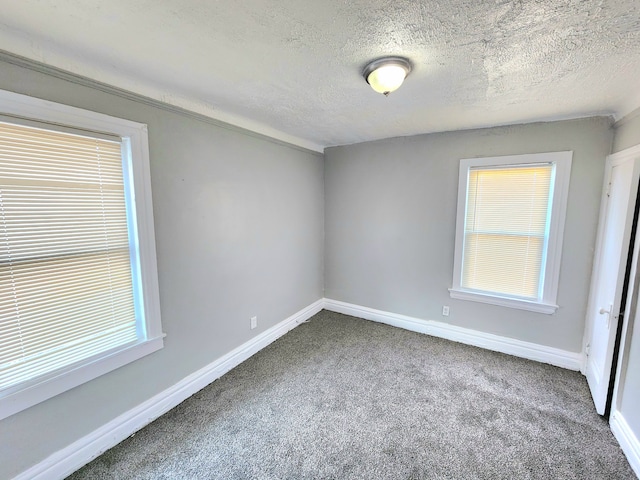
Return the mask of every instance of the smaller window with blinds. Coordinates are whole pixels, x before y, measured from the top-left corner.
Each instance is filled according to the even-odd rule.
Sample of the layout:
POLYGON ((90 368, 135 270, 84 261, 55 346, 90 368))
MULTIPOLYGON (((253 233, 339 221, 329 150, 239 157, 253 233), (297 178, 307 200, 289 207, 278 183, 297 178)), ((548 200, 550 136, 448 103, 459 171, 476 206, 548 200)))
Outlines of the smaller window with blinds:
POLYGON ((449 290, 452 297, 551 314, 557 309, 556 301, 565 214, 568 192, 572 152, 555 152, 549 153, 460 160, 460 168, 453 287, 449 290))
POLYGON ((157 297, 155 253, 149 243, 154 238, 149 229, 150 196, 144 196, 144 187, 148 188, 148 166, 145 125, 5 92, 0 93, 0 215, 0 419, 163 347, 157 297), (22 112, 30 118, 18 116, 22 112))

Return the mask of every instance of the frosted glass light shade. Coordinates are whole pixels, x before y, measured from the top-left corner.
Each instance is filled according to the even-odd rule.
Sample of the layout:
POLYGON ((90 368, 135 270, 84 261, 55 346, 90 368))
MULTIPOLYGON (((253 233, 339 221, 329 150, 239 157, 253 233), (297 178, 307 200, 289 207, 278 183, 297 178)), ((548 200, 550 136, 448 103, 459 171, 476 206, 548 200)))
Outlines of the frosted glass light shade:
POLYGON ((363 75, 374 91, 387 95, 400 87, 408 74, 411 70, 411 65, 406 59, 398 57, 388 57, 371 62, 364 70, 363 75))

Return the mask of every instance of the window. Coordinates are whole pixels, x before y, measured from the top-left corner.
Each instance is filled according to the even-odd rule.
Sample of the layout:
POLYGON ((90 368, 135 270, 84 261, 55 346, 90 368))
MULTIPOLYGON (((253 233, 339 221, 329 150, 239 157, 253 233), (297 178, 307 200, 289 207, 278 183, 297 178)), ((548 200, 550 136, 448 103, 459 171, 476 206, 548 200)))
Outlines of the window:
POLYGON ((552 314, 557 309, 556 298, 572 152, 549 153, 460 160, 460 169, 453 286, 450 290, 451 297, 552 314))
POLYGON ((0 93, 0 419, 8 416, 159 349, 163 346, 160 318, 150 188, 146 126, 132 122, 7 92, 0 93))

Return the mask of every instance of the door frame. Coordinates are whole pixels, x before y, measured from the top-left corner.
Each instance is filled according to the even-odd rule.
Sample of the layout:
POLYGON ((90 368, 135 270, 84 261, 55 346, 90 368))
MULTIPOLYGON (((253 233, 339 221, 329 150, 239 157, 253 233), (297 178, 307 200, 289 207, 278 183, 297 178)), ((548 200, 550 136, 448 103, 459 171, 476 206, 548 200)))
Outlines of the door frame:
MULTIPOLYGON (((640 328, 640 270, 638 266, 640 262, 640 233, 635 238, 631 270, 636 273, 629 280, 627 300, 625 308, 625 317, 621 325, 618 352, 619 352, 613 384, 613 395, 611 401, 610 417, 609 421, 612 432, 618 441, 630 464, 635 473, 640 477, 640 440, 625 420, 620 410, 621 406, 621 399, 624 394, 626 378, 630 373, 627 361, 631 345, 632 336, 634 328, 640 328)), ((623 151, 640 158, 640 145, 623 151)), ((636 201, 640 204, 640 198, 636 201)))
POLYGON ((614 391, 614 381, 617 377, 617 367, 620 359, 619 354, 622 325, 626 320, 624 313, 630 297, 626 295, 626 291, 635 272, 630 270, 637 265, 631 260, 634 253, 635 222, 637 217, 638 190, 640 183, 640 145, 611 154, 606 158, 596 244, 590 287, 585 320, 585 329, 583 339, 583 362, 580 370, 586 377, 589 358, 589 346, 594 326, 591 313, 596 306, 595 302, 597 283, 601 270, 600 257, 607 219, 604 214, 609 200, 609 187, 613 168, 618 165, 630 161, 635 161, 623 237, 623 250, 628 252, 623 265, 621 261, 618 283, 622 283, 620 290, 616 294, 614 300, 614 306, 617 328, 611 329, 610 334, 615 336, 613 354, 603 415, 608 418, 614 391))

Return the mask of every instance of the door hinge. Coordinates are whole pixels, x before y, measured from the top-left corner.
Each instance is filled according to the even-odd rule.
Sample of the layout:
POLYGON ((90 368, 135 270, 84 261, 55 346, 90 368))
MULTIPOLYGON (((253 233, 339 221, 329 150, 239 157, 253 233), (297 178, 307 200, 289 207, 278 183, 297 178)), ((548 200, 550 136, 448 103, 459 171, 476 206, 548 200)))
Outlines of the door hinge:
POLYGON ((612 184, 611 182, 608 182, 606 190, 606 193, 607 197, 610 197, 610 193, 612 184))
POLYGON ((590 346, 591 346, 589 342, 585 347, 585 355, 588 357, 590 353, 590 346))

